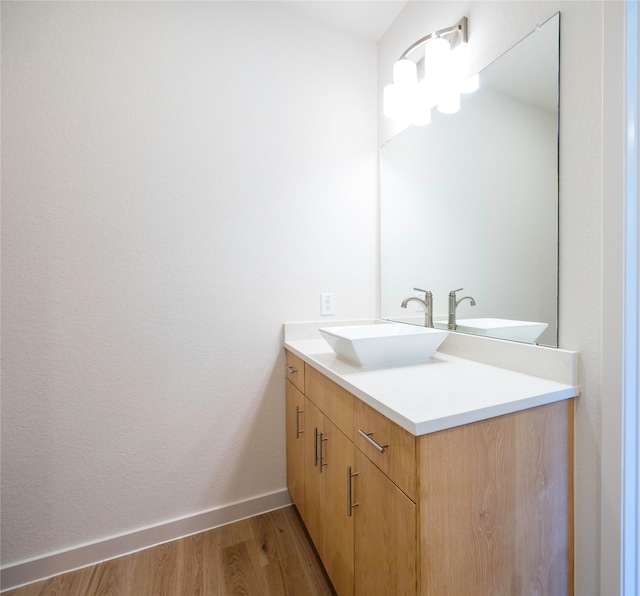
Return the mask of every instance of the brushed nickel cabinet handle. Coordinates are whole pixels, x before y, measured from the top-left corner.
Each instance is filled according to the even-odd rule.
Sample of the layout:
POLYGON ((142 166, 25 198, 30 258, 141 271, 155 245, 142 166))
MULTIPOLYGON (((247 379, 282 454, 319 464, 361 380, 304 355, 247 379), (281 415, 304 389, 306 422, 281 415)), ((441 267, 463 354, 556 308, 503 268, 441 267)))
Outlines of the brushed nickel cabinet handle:
POLYGON ((286 368, 288 372, 292 374, 296 374, 298 371, 294 367, 287 365, 286 368))
POLYGON ((358 476, 358 472, 352 472, 351 466, 347 466, 346 472, 347 492, 347 516, 350 517, 352 516, 352 508, 359 506, 359 503, 352 503, 352 478, 358 476))
POLYGON ((390 446, 387 444, 379 444, 374 440, 370 437, 375 433, 371 432, 367 433, 359 429, 358 434, 364 439, 379 452, 382 453, 390 446))
POLYGON ((314 466, 318 468, 318 452, 319 454, 318 441, 319 435, 317 427, 315 427, 314 430, 314 466))
POLYGON ((300 410, 299 406, 296 406, 296 439, 299 439, 300 435, 305 431, 299 427, 299 415, 304 412, 304 410, 300 410))
POLYGON ((324 437, 324 433, 318 433, 319 440, 318 441, 318 469, 319 473, 322 473, 322 468, 327 465, 327 461, 323 462, 323 448, 322 443, 328 440, 328 438, 324 437))

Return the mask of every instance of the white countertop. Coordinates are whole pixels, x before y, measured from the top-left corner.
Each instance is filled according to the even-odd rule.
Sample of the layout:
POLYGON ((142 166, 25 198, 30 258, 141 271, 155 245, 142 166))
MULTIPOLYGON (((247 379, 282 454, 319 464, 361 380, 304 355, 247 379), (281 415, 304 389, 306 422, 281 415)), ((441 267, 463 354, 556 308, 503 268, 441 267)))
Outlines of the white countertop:
MULTIPOLYGON (((325 340, 316 338, 311 334, 289 333, 285 333, 285 348, 381 413, 411 433, 417 436, 577 396, 579 392, 575 370, 570 373, 571 384, 544 378, 544 370, 537 376, 487 364, 441 351, 436 351, 428 363, 376 369, 364 369, 353 366, 339 359, 325 340), (312 339, 300 339, 306 335, 312 339)), ((574 352, 558 351, 559 357, 578 355, 574 352)), ((465 338, 457 335, 455 343, 465 342, 465 338)), ((530 350, 546 350, 535 346, 525 346, 530 350)), ((509 345, 499 345, 500 350, 509 350, 509 345)), ((572 357, 568 360, 576 365, 577 358, 572 357)), ((518 344, 514 344, 514 350, 518 350, 518 344)))

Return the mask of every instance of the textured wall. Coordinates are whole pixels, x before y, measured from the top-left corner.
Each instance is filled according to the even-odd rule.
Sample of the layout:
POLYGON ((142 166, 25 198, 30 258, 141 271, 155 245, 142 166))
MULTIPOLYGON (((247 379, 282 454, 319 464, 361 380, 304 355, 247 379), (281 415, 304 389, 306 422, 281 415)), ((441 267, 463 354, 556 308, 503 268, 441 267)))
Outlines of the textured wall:
POLYGON ((320 291, 335 291, 338 318, 374 316, 377 288, 376 107, 376 46, 285 12, 273 4, 252 2, 2 2, 2 562, 8 564, 285 488, 282 322, 319 318, 320 291))
MULTIPOLYGON (((598 594, 600 561, 599 542, 599 466, 601 387, 601 283, 602 265, 601 242, 602 196, 602 2, 575 2, 435 2, 410 2, 378 44, 378 92, 381 99, 383 86, 389 82, 392 64, 409 44, 429 31, 449 26, 463 16, 469 16, 469 44, 476 68, 484 67, 557 11, 561 12, 560 161, 560 282, 559 343, 561 348, 580 351, 582 396, 577 401, 575 451, 575 523, 576 595, 598 594)), ((379 113, 379 143, 394 135, 393 125, 379 113)))

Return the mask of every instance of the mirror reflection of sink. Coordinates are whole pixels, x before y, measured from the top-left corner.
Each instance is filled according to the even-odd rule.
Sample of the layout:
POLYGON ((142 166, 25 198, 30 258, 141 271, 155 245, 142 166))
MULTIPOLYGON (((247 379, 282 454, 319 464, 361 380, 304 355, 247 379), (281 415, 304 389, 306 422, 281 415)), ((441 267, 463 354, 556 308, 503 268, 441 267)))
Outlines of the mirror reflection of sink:
POLYGON ((445 330, 421 327, 397 323, 343 326, 320 328, 320 332, 339 358, 357 366, 366 367, 378 367, 413 363, 426 362, 445 339, 449 332, 445 330))
MULTIPOLYGON (((462 332, 496 338, 529 343, 534 343, 546 329, 548 325, 547 323, 515 320, 494 318, 475 318, 473 319, 458 319, 456 322, 456 330, 462 332)), ((446 321, 435 321, 434 325, 439 328, 446 329, 447 325, 446 321)))

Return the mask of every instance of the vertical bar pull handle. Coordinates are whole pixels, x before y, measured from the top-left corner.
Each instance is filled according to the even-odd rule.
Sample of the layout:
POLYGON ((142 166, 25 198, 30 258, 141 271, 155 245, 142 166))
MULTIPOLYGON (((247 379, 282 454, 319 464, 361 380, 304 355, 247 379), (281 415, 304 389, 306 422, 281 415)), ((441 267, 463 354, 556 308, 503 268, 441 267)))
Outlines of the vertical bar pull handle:
POLYGON ((317 427, 315 427, 314 430, 314 466, 318 468, 318 441, 319 435, 317 427))
POLYGON ((352 478, 358 476, 358 472, 352 472, 351 466, 347 466, 346 479, 347 485, 347 516, 350 517, 352 516, 352 509, 360 504, 358 503, 352 503, 352 478))
POLYGON ((304 430, 300 429, 299 422, 299 415, 305 411, 301 410, 298 405, 297 407, 296 405, 296 439, 299 439, 300 434, 304 432, 304 430))
POLYGON ((322 473, 322 468, 327 465, 327 461, 323 461, 323 447, 322 442, 327 441, 327 437, 323 437, 324 433, 320 432, 322 433, 318 433, 318 469, 319 473, 322 473))

